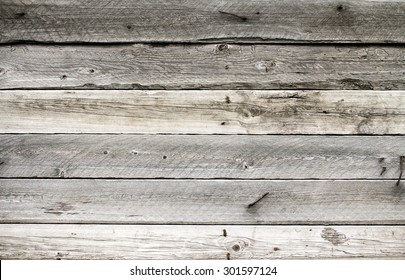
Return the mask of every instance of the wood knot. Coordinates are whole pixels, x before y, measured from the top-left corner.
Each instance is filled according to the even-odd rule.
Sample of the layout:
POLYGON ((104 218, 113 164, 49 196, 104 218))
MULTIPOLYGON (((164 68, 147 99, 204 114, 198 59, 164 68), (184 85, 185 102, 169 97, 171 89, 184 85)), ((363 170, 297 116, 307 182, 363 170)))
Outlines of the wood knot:
POLYGON ((232 246, 232 250, 236 252, 240 251, 241 249, 240 245, 238 244, 236 244, 232 246))
POLYGON ((217 50, 221 52, 223 51, 227 51, 229 48, 227 44, 220 44, 219 46, 218 44, 217 50))
POLYGON ((346 235, 340 233, 335 230, 336 229, 330 228, 324 228, 321 234, 321 237, 336 246, 345 243, 347 240, 346 235))
POLYGON ((26 13, 24 12, 20 12, 15 14, 17 18, 18 17, 21 18, 21 17, 25 17, 26 15, 26 13))

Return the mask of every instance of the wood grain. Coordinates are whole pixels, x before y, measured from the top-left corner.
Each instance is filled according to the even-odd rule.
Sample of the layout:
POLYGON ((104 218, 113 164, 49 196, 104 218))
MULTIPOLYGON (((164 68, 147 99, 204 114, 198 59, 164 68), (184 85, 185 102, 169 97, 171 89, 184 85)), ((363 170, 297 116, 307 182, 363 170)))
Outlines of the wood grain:
POLYGON ((220 91, 206 90, 199 91, 129 90, 54 90, 4 91, 0 92, 0 132, 5 133, 155 133, 244 134, 405 134, 405 91, 262 91, 224 90, 220 91))
POLYGON ((401 226, 284 226, 154 226, 104 225, 32 225, 10 224, 0 226, 0 259, 7 259, 221 259, 226 260, 228 252, 231 259, 274 259, 331 258, 396 258, 403 259, 405 250, 405 228, 401 226), (222 236, 224 228, 227 232, 227 237, 222 236))
POLYGON ((2 0, 0 8, 0 43, 24 41, 49 42, 193 42, 216 41, 259 42, 330 42, 405 43, 405 1, 367 0, 308 0, 304 1, 288 0, 260 0, 254 1, 232 0, 219 1, 205 0, 180 1, 172 0, 145 0, 141 1, 119 0, 42 0, 38 1, 20 0, 2 0))
POLYGON ((86 135, 63 134, 49 135, 44 134, 22 135, 10 135, 2 134, 0 138, 0 177, 87 178, 196 178, 311 179, 398 179, 400 172, 400 157, 405 155, 405 136, 306 136, 236 135, 86 135))
POLYGON ((286 89, 335 89, 386 90, 405 89, 405 48, 399 46, 297 45, 271 45, 181 44, 158 46, 151 44, 119 45, 57 45, 20 45, 0 46, 0 55, 2 62, 0 66, 0 89, 110 89, 286 89))
POLYGON ((405 224, 405 191, 403 185, 396 187, 395 180, 373 181, 354 181, 350 180, 334 181, 310 180, 306 181, 294 180, 271 181, 253 180, 110 180, 58 180, 20 179, 4 180, 0 181, 0 219, 2 223, 57 223, 126 224, 367 224, 405 224))

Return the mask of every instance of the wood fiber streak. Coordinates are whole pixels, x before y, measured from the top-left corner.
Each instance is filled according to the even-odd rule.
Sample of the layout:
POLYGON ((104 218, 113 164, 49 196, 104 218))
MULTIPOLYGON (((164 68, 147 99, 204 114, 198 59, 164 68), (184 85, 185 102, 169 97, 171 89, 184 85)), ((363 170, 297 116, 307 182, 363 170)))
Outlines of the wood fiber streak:
POLYGON ((152 44, 118 45, 51 45, 22 45, 0 46, 0 89, 141 89, 315 89, 387 90, 405 89, 405 48, 396 46, 300 45, 250 45, 216 44, 194 44, 157 46, 152 44))
POLYGON ((195 180, 42 180, 38 179, 28 180, 20 179, 2 180, 0 182, 0 218, 2 223, 41 223, 144 224, 334 224, 405 224, 405 191, 403 185, 396 187, 395 180, 373 181, 354 181, 350 180, 338 181, 284 181, 195 180))
POLYGON ((257 42, 306 42, 405 43, 405 1, 367 0, 299 0, 259 0, 255 1, 229 0, 222 1, 200 0, 177 1, 173 0, 144 0, 140 1, 120 0, 42 0, 38 1, 24 0, 2 0, 0 7, 0 43, 6 43, 22 41, 51 42, 197 42, 214 41, 257 42))
POLYGON ((400 259, 404 258, 405 246, 405 228, 401 226, 284 226, 181 226, 162 226, 98 225, 32 225, 10 224, 0 226, 0 259, 7 259, 225 259, 265 259, 356 258, 381 258, 400 259), (228 232, 227 237, 223 236, 224 228, 228 232))
POLYGON ((154 90, 36 90, 22 91, 18 90, 0 91, 0 132, 5 133, 147 133, 252 134, 399 134, 405 134, 405 92, 401 91, 261 91, 227 90, 218 91, 208 90, 176 91, 154 90))
POLYGON ((218 178, 310 179, 398 179, 400 172, 400 159, 405 153, 405 136, 289 136, 207 135, 74 135, 70 134, 44 135, 2 135, 0 137, 0 177, 89 178, 218 178), (386 171, 381 174, 384 166, 386 171))

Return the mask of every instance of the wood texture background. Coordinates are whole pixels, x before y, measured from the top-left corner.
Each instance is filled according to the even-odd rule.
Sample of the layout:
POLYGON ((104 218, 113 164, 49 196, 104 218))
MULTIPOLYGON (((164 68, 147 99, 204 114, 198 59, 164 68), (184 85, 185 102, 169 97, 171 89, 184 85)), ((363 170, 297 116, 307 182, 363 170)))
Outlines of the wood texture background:
POLYGON ((405 0, 263 0, 247 1, 235 0, 139 1, 117 0, 1 0, 0 9, 0 259, 228 259, 355 258, 405 258, 405 184, 402 180, 405 155, 405 0))

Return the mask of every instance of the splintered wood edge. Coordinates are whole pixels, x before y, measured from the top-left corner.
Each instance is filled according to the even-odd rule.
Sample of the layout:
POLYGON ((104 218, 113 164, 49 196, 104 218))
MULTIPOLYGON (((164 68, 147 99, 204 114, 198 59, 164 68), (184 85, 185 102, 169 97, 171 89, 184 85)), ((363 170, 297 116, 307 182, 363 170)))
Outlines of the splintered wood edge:
POLYGON ((405 257, 405 227, 401 226, 238 226, 221 225, 213 226, 204 226, 192 225, 188 226, 124 225, 51 225, 7 224, 0 227, 0 259, 7 259, 228 259, 285 259, 338 258, 388 258, 392 259, 405 257))

